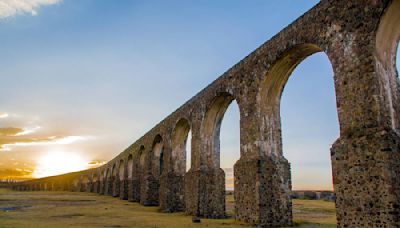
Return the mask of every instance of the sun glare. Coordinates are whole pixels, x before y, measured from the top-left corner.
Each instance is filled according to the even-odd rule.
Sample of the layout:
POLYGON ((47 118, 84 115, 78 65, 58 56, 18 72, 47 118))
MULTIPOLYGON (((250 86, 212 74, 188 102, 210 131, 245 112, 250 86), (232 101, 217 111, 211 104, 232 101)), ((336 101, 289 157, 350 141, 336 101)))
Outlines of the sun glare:
POLYGON ((46 154, 39 158, 36 168, 32 175, 35 178, 40 178, 44 177, 51 176, 77 171, 83 170, 88 168, 88 162, 84 160, 81 156, 73 153, 60 152, 54 151, 56 152, 50 152, 46 154))

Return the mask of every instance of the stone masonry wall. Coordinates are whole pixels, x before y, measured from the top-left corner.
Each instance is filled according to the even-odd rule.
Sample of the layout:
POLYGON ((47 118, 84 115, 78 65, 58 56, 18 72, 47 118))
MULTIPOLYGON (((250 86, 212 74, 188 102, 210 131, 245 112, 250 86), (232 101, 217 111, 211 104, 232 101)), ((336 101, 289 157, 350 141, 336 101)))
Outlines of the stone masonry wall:
POLYGON ((122 193, 114 184, 114 176, 109 172, 121 162, 127 166, 128 157, 133 158, 135 167, 124 167, 131 172, 128 182, 121 181, 119 186, 127 186, 127 196, 122 198, 148 205, 160 205, 164 212, 183 211, 200 217, 219 218, 225 217, 225 197, 224 174, 219 165, 219 124, 228 105, 234 100, 238 103, 240 114, 240 140, 241 156, 234 166, 235 180, 235 219, 264 226, 283 226, 292 224, 291 178, 289 161, 284 158, 282 150, 280 115, 280 98, 287 80, 295 67, 308 56, 321 51, 328 56, 333 68, 340 129, 340 136, 332 147, 331 152, 338 227, 400 227, 400 157, 400 118, 400 97, 397 73, 394 67, 395 49, 400 37, 400 0, 323 0, 238 63, 163 120, 120 154, 103 166, 95 169, 18 183, 14 185, 14 189, 27 191, 49 189, 55 190, 78 191, 86 189, 87 179, 90 187, 95 175, 100 178, 98 192, 107 195, 122 193), (174 130, 178 127, 184 127, 183 133, 192 130, 191 169, 185 174, 177 170, 185 162, 182 150, 184 145, 174 146, 174 130), (162 142, 163 161, 153 149, 156 142, 162 142), (160 175, 153 176, 150 170, 156 168, 163 163, 160 175))

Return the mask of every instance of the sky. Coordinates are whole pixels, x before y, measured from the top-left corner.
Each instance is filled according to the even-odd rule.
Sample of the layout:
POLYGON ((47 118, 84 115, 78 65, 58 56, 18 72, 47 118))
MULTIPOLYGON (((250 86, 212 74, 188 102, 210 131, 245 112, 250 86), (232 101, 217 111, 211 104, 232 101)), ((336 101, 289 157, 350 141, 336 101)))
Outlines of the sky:
MULTIPOLYGON (((100 165, 117 155, 160 121, 235 64, 316 4, 317 0, 282 1, 208 0, 199 1, 169 0, 114 1, 110 0, 0 0, 0 179, 12 178, 19 179, 38 177, 84 169, 100 165)), ((282 121, 283 153, 292 165, 293 189, 332 189, 332 181, 329 148, 339 135, 331 66, 325 54, 318 53, 304 60, 291 76, 283 94, 281 111, 282 121)), ((221 167, 226 168, 227 176, 227 187, 232 185, 232 166, 239 158, 239 114, 237 105, 233 103, 226 112, 221 131, 221 167)))

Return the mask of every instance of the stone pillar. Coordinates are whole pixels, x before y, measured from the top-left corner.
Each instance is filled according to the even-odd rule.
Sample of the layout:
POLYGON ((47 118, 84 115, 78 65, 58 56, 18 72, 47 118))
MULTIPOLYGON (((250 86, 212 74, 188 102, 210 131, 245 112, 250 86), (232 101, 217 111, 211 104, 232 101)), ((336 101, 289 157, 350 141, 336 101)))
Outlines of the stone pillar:
POLYGON ((104 182, 105 181, 101 180, 99 182, 99 194, 102 195, 104 194, 104 182))
MULTIPOLYGON (((184 158, 185 154, 180 154, 181 157, 172 157, 172 145, 169 144, 170 140, 166 137, 164 144, 164 169, 162 173, 159 177, 159 182, 160 186, 159 191, 159 196, 160 210, 162 211, 171 213, 172 212, 184 211, 185 206, 184 195, 184 174, 185 170, 182 171, 177 169, 175 163, 183 163, 183 167, 186 166, 184 158)), ((184 144, 181 146, 186 146, 184 144)), ((182 141, 186 139, 182 139, 182 141)), ((184 147, 184 151, 186 148, 184 147)))
POLYGON ((121 200, 128 200, 128 184, 129 184, 128 180, 124 179, 126 180, 121 180, 120 183, 120 191, 119 195, 121 200))
POLYGON ((211 151, 213 147, 208 144, 209 140, 205 140, 204 136, 200 132, 200 122, 192 122, 192 154, 191 169, 184 175, 185 187, 185 209, 186 213, 197 216, 208 218, 225 218, 225 174, 223 170, 216 167, 214 159, 212 157, 214 152, 211 151))
POLYGON ((140 177, 136 177, 129 182, 130 186, 130 190, 131 189, 133 190, 128 192, 131 194, 129 200, 133 202, 140 202, 141 194, 140 196, 141 190, 141 186, 140 177))
POLYGON ((159 183, 154 176, 150 173, 147 174, 142 176, 140 183, 140 188, 141 186, 140 193, 140 204, 144 205, 145 206, 158 206, 159 204, 158 197, 159 199, 159 193, 158 191, 159 187, 159 183))
POLYGON ((113 185, 113 189, 112 196, 115 197, 119 197, 120 191, 120 181, 117 175, 116 177, 114 177, 113 185))
POLYGON ((390 131, 382 131, 359 137, 341 138, 335 142, 331 150, 333 166, 334 185, 336 196, 337 219, 339 227, 396 227, 400 226, 400 187, 399 183, 400 179, 400 139, 397 133, 390 131))
POLYGON ((243 157, 234 164, 235 183, 235 189, 234 193, 235 201, 235 219, 249 223, 257 224, 268 227, 273 226, 284 226, 291 225, 292 221, 292 207, 290 195, 291 193, 290 166, 287 160, 282 157, 269 156, 251 157, 243 157))
POLYGON ((112 196, 113 195, 113 191, 114 177, 111 176, 107 181, 107 188, 106 195, 112 196))
POLYGON ((93 192, 93 185, 92 181, 88 181, 86 185, 87 185, 86 188, 86 192, 90 192, 88 193, 93 192))
POLYGON ((131 179, 128 179, 128 201, 132 202, 136 202, 134 200, 134 183, 133 179, 129 178, 131 179))
POLYGON ((159 206, 159 182, 154 176, 152 172, 152 147, 147 151, 143 150, 138 166, 134 172, 134 176, 140 175, 140 204, 147 206, 159 206), (141 169, 139 173, 135 174, 137 170, 141 169))
POLYGON ((94 193, 98 193, 98 182, 97 181, 93 181, 92 184, 91 192, 94 193))
POLYGON ((189 214, 203 217, 208 218, 225 218, 225 172, 221 169, 205 169, 193 170, 191 169, 186 173, 185 178, 185 192, 186 212, 189 214))
POLYGON ((185 210, 184 191, 184 176, 176 174, 177 173, 170 171, 172 172, 163 173, 160 177, 160 190, 159 194, 160 202, 160 209, 165 212, 176 212, 185 210))

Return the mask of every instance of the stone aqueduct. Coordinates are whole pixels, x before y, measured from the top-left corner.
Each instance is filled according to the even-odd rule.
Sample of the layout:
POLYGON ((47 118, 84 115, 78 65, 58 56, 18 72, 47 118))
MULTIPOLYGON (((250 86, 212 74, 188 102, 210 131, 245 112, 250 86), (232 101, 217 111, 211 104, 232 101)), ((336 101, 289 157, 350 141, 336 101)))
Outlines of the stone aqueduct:
POLYGON ((400 36, 400 0, 322 0, 322 1, 249 55, 170 115, 107 164, 95 169, 18 183, 13 187, 17 190, 55 190, 96 192, 147 205, 159 205, 161 209, 167 212, 185 211, 190 214, 211 218, 220 218, 225 216, 225 175, 219 164, 219 133, 221 121, 228 106, 235 99, 240 109, 240 144, 241 156, 234 166, 235 206, 235 219, 242 221, 269 226, 283 226, 292 224, 291 181, 290 165, 282 153, 280 114, 280 96, 292 71, 306 57, 317 52, 325 52, 332 64, 340 126, 340 136, 334 143, 331 149, 334 188, 336 195, 337 221, 338 227, 400 227, 400 93, 395 62, 396 49, 400 36), (189 130, 192 130, 191 169, 186 173, 186 143, 189 130))

